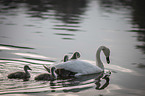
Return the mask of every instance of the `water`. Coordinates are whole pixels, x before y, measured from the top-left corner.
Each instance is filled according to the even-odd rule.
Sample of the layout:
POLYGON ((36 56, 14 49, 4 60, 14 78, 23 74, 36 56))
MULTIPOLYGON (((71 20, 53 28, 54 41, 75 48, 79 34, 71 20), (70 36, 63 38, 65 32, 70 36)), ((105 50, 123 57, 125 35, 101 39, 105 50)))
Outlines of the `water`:
MULTIPOLYGON (((132 0, 108 0, 110 1, 102 0, 34 0, 36 1, 30 0, 1 0, 0 3, 0 95, 9 96, 30 96, 34 95, 41 96, 39 95, 48 96, 48 95, 55 96, 117 96, 125 96, 123 95, 132 96, 144 96, 145 84, 145 77, 144 73, 145 63, 145 33, 144 35, 145 28, 144 19, 145 15, 143 12, 144 6, 142 1, 132 0), (85 60, 95 65, 95 56, 97 48, 102 45, 104 45, 110 48, 111 52, 111 57, 110 55, 111 62, 109 65, 105 64, 105 68, 111 71, 111 76, 109 76, 109 80, 103 79, 101 74, 97 74, 70 79, 50 81, 35 81, 34 77, 41 73, 45 73, 46 72, 42 65, 44 64, 49 66, 50 64, 54 64, 61 61, 63 58, 64 54, 69 54, 69 57, 75 51, 79 51, 81 54, 81 59, 85 60), (23 66, 27 64, 32 68, 30 81, 16 80, 11 80, 7 78, 7 75, 12 72, 23 70, 23 66)), ((101 54, 101 58, 104 63, 106 63, 105 58, 103 54, 101 54)))

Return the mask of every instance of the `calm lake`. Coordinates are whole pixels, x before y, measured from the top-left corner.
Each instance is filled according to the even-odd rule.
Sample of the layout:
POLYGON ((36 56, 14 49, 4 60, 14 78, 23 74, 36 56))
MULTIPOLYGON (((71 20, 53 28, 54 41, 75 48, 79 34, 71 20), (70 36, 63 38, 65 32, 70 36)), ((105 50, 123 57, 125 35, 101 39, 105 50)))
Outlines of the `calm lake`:
POLYGON ((144 96, 145 92, 145 23, 145 17, 144 6, 143 0, 1 0, 0 3, 0 95, 9 96, 78 96, 144 96), (111 52, 110 55, 110 64, 107 64, 103 53, 101 53, 101 59, 104 64, 106 70, 111 71, 111 75, 107 79, 99 77, 101 74, 96 74, 84 76, 76 77, 78 78, 60 80, 48 81, 35 81, 34 78, 39 74, 43 73, 47 73, 43 66, 44 65, 48 66, 60 62, 65 54, 71 56, 73 52, 77 51, 81 53, 80 59, 85 61, 90 62, 95 65, 97 48, 103 45, 109 48, 111 52), (23 70, 24 65, 28 65, 33 70, 30 71, 31 77, 29 81, 10 79, 6 78, 8 74, 13 72, 23 70))

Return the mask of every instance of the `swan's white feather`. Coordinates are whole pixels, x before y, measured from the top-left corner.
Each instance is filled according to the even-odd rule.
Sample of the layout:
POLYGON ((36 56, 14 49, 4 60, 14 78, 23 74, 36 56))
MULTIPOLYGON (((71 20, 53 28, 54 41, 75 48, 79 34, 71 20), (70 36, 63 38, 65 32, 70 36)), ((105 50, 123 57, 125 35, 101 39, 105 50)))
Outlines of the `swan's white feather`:
POLYGON ((57 69, 63 69, 68 70, 73 72, 77 72, 78 75, 83 75, 97 73, 104 71, 99 67, 95 65, 93 65, 87 62, 79 60, 72 60, 70 61, 61 63, 54 65, 57 69))

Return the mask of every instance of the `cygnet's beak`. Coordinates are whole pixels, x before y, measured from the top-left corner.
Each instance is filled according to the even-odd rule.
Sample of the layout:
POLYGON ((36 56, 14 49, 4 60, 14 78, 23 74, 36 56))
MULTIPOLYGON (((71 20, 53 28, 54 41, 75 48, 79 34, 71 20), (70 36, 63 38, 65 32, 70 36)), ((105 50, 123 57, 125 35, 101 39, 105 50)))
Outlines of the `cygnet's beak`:
POLYGON ((29 70, 33 70, 30 68, 29 66, 29 70))
POLYGON ((106 60, 109 65, 110 61, 109 57, 106 57, 106 60))
POLYGON ((43 66, 46 70, 47 71, 50 73, 50 69, 44 65, 43 66))

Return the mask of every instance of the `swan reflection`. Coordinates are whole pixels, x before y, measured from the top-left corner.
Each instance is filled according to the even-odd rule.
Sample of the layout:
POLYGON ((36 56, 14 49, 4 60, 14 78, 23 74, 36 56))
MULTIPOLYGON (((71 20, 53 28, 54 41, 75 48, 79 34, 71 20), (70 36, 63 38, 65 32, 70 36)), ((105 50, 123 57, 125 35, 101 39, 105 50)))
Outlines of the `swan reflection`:
POLYGON ((100 84, 101 80, 99 80, 102 78, 99 78, 99 79, 96 83, 95 81, 96 87, 95 89, 98 90, 102 90, 106 88, 109 84, 110 79, 108 74, 106 74, 102 79, 106 80, 105 81, 105 82, 101 87, 101 82, 100 84))
POLYGON ((110 79, 111 72, 107 73, 102 73, 104 72, 100 73, 89 75, 80 76, 64 80, 60 80, 50 81, 50 88, 51 92, 55 92, 59 90, 63 91, 64 92, 79 92, 81 91, 90 89, 95 87, 96 90, 102 90, 106 88, 109 84, 110 80, 109 77, 110 79), (102 82, 104 79, 105 81, 105 82, 103 85, 102 82))

